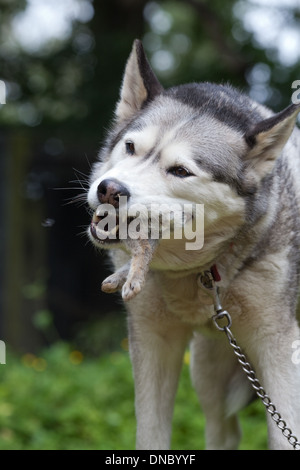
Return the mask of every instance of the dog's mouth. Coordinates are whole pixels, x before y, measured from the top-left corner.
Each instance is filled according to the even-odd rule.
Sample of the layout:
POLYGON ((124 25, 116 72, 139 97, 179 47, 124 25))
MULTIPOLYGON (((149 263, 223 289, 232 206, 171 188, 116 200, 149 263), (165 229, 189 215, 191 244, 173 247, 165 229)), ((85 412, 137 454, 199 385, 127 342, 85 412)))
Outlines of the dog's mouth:
POLYGON ((140 204, 133 208, 129 212, 122 207, 118 208, 112 207, 108 204, 104 204, 98 206, 93 215, 89 230, 91 237, 96 244, 111 244, 120 243, 126 239, 167 238, 171 239, 176 238, 181 238, 184 219, 182 212, 178 211, 179 217, 172 219, 168 213, 164 214, 160 209, 152 212, 146 207, 143 209, 140 204))
POLYGON ((111 214, 108 210, 104 212, 97 209, 94 213, 92 219, 90 226, 90 233, 96 242, 102 244, 110 244, 119 243, 127 237, 127 228, 133 218, 126 215, 122 214, 117 210, 113 210, 111 214))
POLYGON ((102 244, 107 243, 116 243, 120 241, 120 232, 119 234, 120 223, 119 216, 110 217, 108 213, 103 215, 97 215, 97 210, 93 215, 92 220, 90 226, 90 232, 92 236, 95 241, 102 244))

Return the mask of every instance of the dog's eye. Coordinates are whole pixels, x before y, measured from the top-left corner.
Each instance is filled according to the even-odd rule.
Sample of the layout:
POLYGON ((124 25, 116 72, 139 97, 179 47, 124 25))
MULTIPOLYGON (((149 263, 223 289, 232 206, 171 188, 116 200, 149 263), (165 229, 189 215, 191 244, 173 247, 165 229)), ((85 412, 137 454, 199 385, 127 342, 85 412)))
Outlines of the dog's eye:
POLYGON ((133 142, 132 141, 128 141, 124 144, 126 145, 126 153, 130 155, 133 155, 135 152, 135 147, 133 142))
POLYGON ((182 166, 175 166, 168 169, 168 173, 172 174, 174 176, 182 178, 185 178, 193 175, 189 170, 182 166))

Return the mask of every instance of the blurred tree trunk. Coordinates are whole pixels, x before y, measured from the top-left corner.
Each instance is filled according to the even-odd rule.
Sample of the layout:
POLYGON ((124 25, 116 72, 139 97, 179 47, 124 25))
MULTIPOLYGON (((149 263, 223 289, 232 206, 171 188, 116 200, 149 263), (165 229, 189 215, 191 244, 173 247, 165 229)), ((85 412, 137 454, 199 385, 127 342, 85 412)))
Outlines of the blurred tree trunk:
MULTIPOLYGON (((112 0, 103 2, 96 8, 94 17, 89 25, 95 37, 95 46, 94 53, 97 61, 94 83, 99 83, 98 95, 100 95, 99 100, 103 105, 103 108, 94 110, 96 122, 101 122, 105 113, 105 126, 107 126, 107 116, 112 117, 111 98, 113 95, 118 100, 118 93, 121 83, 126 61, 130 53, 134 39, 141 38, 144 33, 144 24, 143 11, 148 0, 112 0)), ((95 94, 96 90, 90 90, 90 92, 95 94)), ((102 131, 100 124, 98 132, 102 131)))
POLYGON ((5 161, 5 176, 4 180, 6 205, 3 217, 4 237, 3 258, 3 306, 0 338, 10 347, 21 352, 37 350, 41 345, 41 338, 39 333, 34 327, 32 320, 35 313, 45 307, 41 305, 43 295, 41 285, 40 269, 43 264, 45 249, 44 244, 45 240, 41 231, 41 214, 31 206, 29 200, 25 197, 26 177, 32 158, 32 153, 30 133, 23 131, 16 131, 8 136, 6 155, 3 156, 5 161))

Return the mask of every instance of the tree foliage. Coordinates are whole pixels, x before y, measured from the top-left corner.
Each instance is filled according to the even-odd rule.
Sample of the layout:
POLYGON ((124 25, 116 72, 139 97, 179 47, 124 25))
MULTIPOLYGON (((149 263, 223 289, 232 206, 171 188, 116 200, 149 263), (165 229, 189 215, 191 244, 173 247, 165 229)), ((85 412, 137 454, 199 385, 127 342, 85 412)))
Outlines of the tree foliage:
MULTIPOLYGON (((93 2, 89 0, 74 0, 66 3, 74 6, 66 20, 69 24, 68 32, 58 37, 50 37, 48 41, 37 41, 34 47, 26 48, 17 35, 20 20, 29 7, 38 4, 28 0, 1 1, 0 40, 0 78, 8 83, 8 105, 1 110, 0 119, 4 124, 34 126, 47 125, 84 126, 82 130, 93 129, 99 132, 104 119, 110 116, 112 104, 116 99, 125 61, 135 37, 141 37, 164 86, 182 82, 207 80, 218 82, 229 82, 251 92, 253 96, 278 109, 288 103, 291 95, 291 83, 299 77, 299 59, 287 65, 279 54, 276 42, 264 42, 250 26, 253 13, 265 12, 264 2, 233 0, 226 1, 214 0, 208 2, 204 0, 167 0, 158 2, 114 0, 107 2, 93 2)), ((299 2, 269 2, 268 7, 269 16, 276 18, 274 26, 280 28, 279 15, 286 30, 293 31, 300 30, 299 2)), ((290 34, 290 47, 294 48, 297 37, 290 34)))

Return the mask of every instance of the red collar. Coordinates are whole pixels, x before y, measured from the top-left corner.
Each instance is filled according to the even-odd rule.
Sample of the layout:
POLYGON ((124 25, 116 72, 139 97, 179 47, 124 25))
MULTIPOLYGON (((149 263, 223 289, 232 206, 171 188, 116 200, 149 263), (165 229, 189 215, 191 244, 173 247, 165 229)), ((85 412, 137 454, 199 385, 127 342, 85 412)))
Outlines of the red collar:
POLYGON ((221 281, 221 277, 218 271, 216 264, 212 265, 212 266, 210 270, 212 275, 215 282, 217 282, 221 281))

